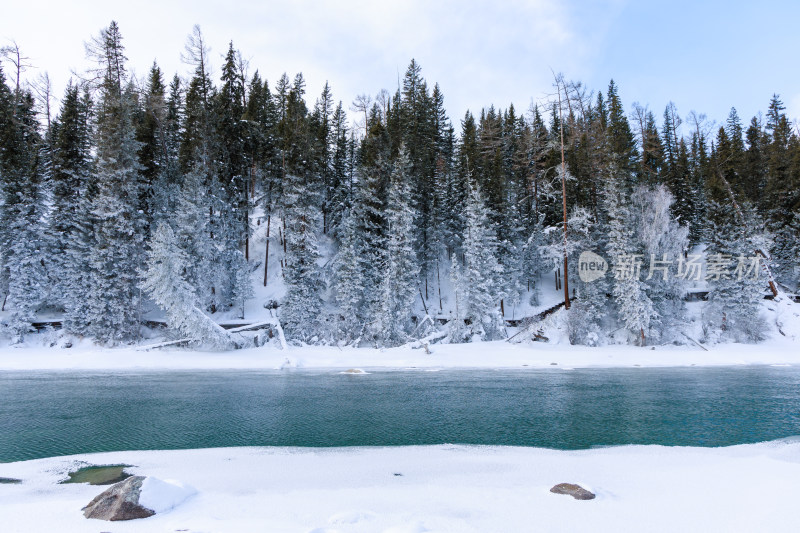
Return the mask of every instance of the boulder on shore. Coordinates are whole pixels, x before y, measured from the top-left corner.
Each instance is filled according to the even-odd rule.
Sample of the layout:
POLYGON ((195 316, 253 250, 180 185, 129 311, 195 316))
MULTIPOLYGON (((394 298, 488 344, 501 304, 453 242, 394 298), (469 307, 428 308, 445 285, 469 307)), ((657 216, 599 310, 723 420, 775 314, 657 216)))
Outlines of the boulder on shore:
POLYGON ((142 476, 132 476, 112 486, 93 499, 87 506, 82 509, 86 518, 114 521, 130 520, 150 517, 156 512, 139 504, 142 484, 146 478, 142 476))
POLYGON ((561 483, 551 488, 550 492, 557 494, 564 494, 569 495, 578 500, 590 500, 596 498, 595 494, 578 485, 569 483, 561 483))

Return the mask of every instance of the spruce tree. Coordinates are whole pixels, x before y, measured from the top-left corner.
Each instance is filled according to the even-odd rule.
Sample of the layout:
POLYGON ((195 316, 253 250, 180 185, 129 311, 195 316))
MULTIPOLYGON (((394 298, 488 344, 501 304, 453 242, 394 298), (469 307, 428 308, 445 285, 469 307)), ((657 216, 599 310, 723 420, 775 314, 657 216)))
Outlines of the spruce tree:
MULTIPOLYGON (((567 318, 570 343, 591 346, 602 345, 605 341, 604 327, 609 323, 606 319, 607 295, 610 291, 608 275, 584 283, 579 271, 589 267, 580 263, 581 255, 584 251, 602 254, 605 247, 604 227, 586 208, 578 207, 573 209, 568 221, 568 251, 570 270, 570 284, 576 297, 571 303, 567 318)), ((558 266, 562 265, 563 255, 563 241, 556 238, 557 242, 549 252, 552 261, 558 266)), ((554 234, 561 236, 560 228, 555 228, 554 234)))
POLYGON ((362 247, 357 231, 357 223, 352 211, 345 214, 339 232, 339 247, 333 262, 333 272, 332 283, 335 301, 339 310, 339 318, 337 322, 337 336, 347 344, 359 340, 362 328, 365 324, 364 307, 364 264, 362 247))
POLYGON ((96 166, 97 193, 92 202, 91 210, 95 220, 89 261, 88 324, 88 332, 100 341, 110 343, 132 340, 138 336, 141 301, 138 276, 143 262, 143 246, 145 241, 146 221, 140 207, 144 186, 138 154, 141 144, 136 140, 135 117, 136 112, 135 91, 127 79, 122 39, 117 24, 113 22, 101 32, 99 40, 103 48, 103 66, 105 70, 97 112, 96 125, 97 129, 96 166))
POLYGON ((380 306, 375 327, 379 341, 384 345, 399 345, 406 341, 410 330, 413 305, 417 293, 418 267, 416 254, 413 245, 413 233, 415 213, 411 205, 410 158, 402 145, 392 169, 386 213, 386 224, 385 263, 382 269, 383 278, 380 287, 380 306))
POLYGON ((759 266, 763 260, 756 254, 756 250, 769 248, 769 237, 764 231, 764 225, 750 205, 744 204, 741 209, 741 215, 728 203, 710 202, 712 237, 706 252, 706 278, 710 284, 709 304, 704 317, 706 336, 709 340, 733 340, 739 342, 752 342, 764 339, 764 321, 760 314, 760 306, 766 286, 763 269, 759 266), (710 264, 717 265, 709 269, 710 264))
POLYGON ((287 97, 286 112, 282 122, 284 155, 286 172, 284 179, 284 206, 286 251, 284 273, 286 292, 281 308, 281 315, 287 336, 296 341, 308 342, 318 337, 323 327, 322 312, 322 292, 325 285, 318 262, 320 257, 318 233, 321 229, 320 211, 323 191, 319 170, 320 165, 317 147, 311 131, 307 108, 303 99, 305 85, 302 75, 297 75, 287 97))
POLYGON ((642 249, 636 244, 634 218, 627 203, 623 185, 627 180, 624 176, 625 172, 620 170, 612 161, 607 171, 603 196, 604 207, 608 217, 608 235, 607 252, 609 256, 614 277, 611 293, 613 302, 622 327, 628 332, 630 341, 639 345, 646 344, 654 311, 652 303, 647 294, 641 275, 642 249))
POLYGON ((29 92, 22 92, 18 86, 13 95, 6 85, 3 75, 0 70, 0 177, 0 188, 2 195, 0 206, 0 248, 2 252, 0 268, 0 279, 4 302, 13 310, 8 323, 16 341, 22 341, 25 333, 31 331, 36 309, 45 302, 47 288, 47 275, 43 265, 45 246, 43 235, 42 219, 44 210, 39 161, 39 153, 42 141, 39 135, 33 97, 29 92))
POLYGON ((51 274, 55 287, 54 294, 59 295, 52 303, 65 309, 65 326, 68 331, 81 334, 87 321, 82 315, 85 309, 84 300, 88 288, 84 282, 88 260, 89 234, 92 224, 89 195, 92 178, 91 131, 91 101, 87 93, 82 94, 78 85, 70 83, 66 90, 59 117, 53 122, 50 177, 52 190, 52 203, 49 219, 49 249, 48 254, 51 274))
POLYGON ((497 259, 497 251, 498 245, 496 235, 491 225, 488 211, 478 184, 472 182, 465 214, 466 224, 463 237, 463 262, 454 268, 455 279, 453 281, 459 308, 450 335, 452 341, 461 342, 468 340, 494 340, 504 337, 503 321, 500 313, 499 302, 502 297, 500 279, 503 274, 502 268, 497 259), (468 324, 464 330, 462 327, 461 320, 468 324))
POLYGON ((248 198, 250 163, 247 156, 246 143, 247 131, 243 119, 245 108, 244 82, 237 67, 237 55, 231 42, 223 65, 221 79, 223 83, 214 99, 216 168, 219 186, 212 193, 217 201, 214 211, 216 219, 216 238, 222 249, 220 257, 220 284, 216 288, 222 309, 241 304, 241 295, 247 290, 238 284, 246 279, 249 285, 247 264, 239 258, 242 251, 249 257, 249 202, 248 198))
POLYGON ((609 150, 615 157, 622 176, 626 181, 625 185, 630 189, 633 181, 633 172, 636 167, 637 153, 635 139, 632 132, 620 97, 616 85, 612 79, 607 92, 608 112, 607 141, 609 150))

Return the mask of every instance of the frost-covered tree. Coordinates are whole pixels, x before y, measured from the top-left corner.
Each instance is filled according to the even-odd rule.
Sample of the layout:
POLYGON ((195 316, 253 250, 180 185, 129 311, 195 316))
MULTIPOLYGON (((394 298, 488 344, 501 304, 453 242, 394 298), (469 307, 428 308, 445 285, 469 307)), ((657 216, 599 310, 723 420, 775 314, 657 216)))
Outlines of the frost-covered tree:
POLYGON ((781 282, 790 287, 796 291, 800 288, 800 210, 796 210, 791 216, 787 216, 788 222, 782 227, 776 231, 774 237, 775 243, 772 256, 776 263, 775 273, 780 277, 781 282))
POLYGON ((642 186, 635 188, 631 198, 631 206, 636 224, 636 237, 644 254, 644 264, 649 266, 644 282, 647 295, 652 302, 653 310, 650 326, 650 335, 654 341, 678 341, 685 321, 686 310, 683 299, 686 292, 687 278, 679 269, 681 260, 688 248, 688 228, 679 224, 673 215, 672 206, 675 200, 669 190, 662 184, 654 187, 642 186))
POLYGON ((534 214, 535 220, 531 227, 530 232, 521 250, 520 266, 522 274, 522 279, 525 283, 525 288, 530 294, 530 304, 535 306, 538 302, 538 283, 540 278, 549 268, 549 262, 542 256, 541 247, 545 245, 545 240, 546 236, 543 225, 544 221, 544 214, 534 214))
POLYGON ((186 280, 195 290, 203 309, 209 309, 208 293, 210 295, 210 282, 211 273, 210 262, 216 259, 217 250, 211 239, 209 224, 210 203, 208 190, 204 183, 205 179, 202 164, 195 164, 191 170, 185 175, 176 200, 176 206, 172 218, 175 233, 178 238, 177 243, 188 257, 193 258, 191 262, 187 264, 187 270, 184 276, 186 280))
POLYGON ((245 315, 246 302, 254 296, 253 284, 250 275, 249 265, 243 253, 239 250, 230 250, 228 261, 234 274, 232 291, 230 297, 232 306, 238 311, 239 318, 244 319, 245 315))
POLYGON ((386 251, 382 282, 379 289, 380 305, 375 324, 378 340, 385 345, 398 345, 406 341, 410 327, 419 271, 416 254, 413 245, 413 235, 415 212, 411 204, 410 161, 406 149, 402 146, 394 163, 391 178, 386 213, 386 251))
POLYGON ((20 342, 23 338, 24 334, 33 330, 31 324, 34 320, 36 310, 45 303, 48 294, 47 275, 43 261, 45 246, 42 219, 42 204, 38 173, 34 170, 24 188, 17 193, 19 201, 17 215, 9 227, 13 236, 7 265, 9 278, 8 301, 13 310, 8 324, 20 342))
POLYGON ((369 134, 363 141, 360 152, 360 163, 356 177, 358 184, 354 195, 352 215, 355 221, 356 231, 362 263, 363 303, 365 316, 372 318, 380 311, 380 287, 384 274, 381 268, 385 265, 386 243, 386 210, 391 164, 389 157, 389 136, 377 108, 373 108, 368 120, 369 134))
POLYGON ((287 207, 285 211, 286 223, 286 249, 284 275, 286 293, 282 306, 281 316, 287 336, 294 340, 309 341, 320 332, 322 304, 321 292, 324 287, 319 261, 320 257, 317 235, 320 220, 318 207, 309 200, 304 184, 305 180, 298 176, 288 176, 290 184, 286 192, 287 207))
POLYGON ((142 143, 136 140, 135 117, 137 112, 134 86, 126 81, 123 48, 118 26, 113 21, 110 26, 102 31, 96 41, 100 49, 99 61, 104 73, 97 113, 96 181, 97 193, 92 202, 94 221, 92 245, 89 257, 89 291, 86 295, 88 332, 100 341, 111 343, 131 340, 139 334, 140 301, 139 274, 142 265, 146 226, 146 220, 140 206, 140 200, 143 196, 143 185, 138 151, 142 143))
POLYGON ((757 252, 770 249, 771 239, 760 219, 752 208, 747 205, 742 206, 740 216, 732 206, 711 202, 709 208, 713 216, 711 226, 713 236, 706 253, 706 278, 711 289, 708 308, 705 313, 706 336, 710 339, 733 340, 739 342, 751 342, 763 339, 765 323, 759 312, 767 282, 763 266, 764 258, 757 252))
POLYGON ((320 172, 319 148, 313 135, 313 123, 308 114, 303 97, 305 84, 302 75, 298 75, 287 95, 285 114, 280 124, 283 135, 283 156, 285 160, 283 186, 284 213, 286 253, 284 257, 284 280, 286 292, 281 309, 281 315, 287 336, 293 340, 307 342, 319 337, 323 322, 321 314, 323 309, 322 292, 325 286, 321 271, 318 233, 321 229, 322 182, 320 172))
MULTIPOLYGON (((18 87, 13 98, 7 99, 0 93, 0 111, 4 116, 0 118, 0 181, 2 193, 0 205, 0 248, 3 252, 0 274, 7 297, 6 303, 13 311, 8 323, 17 341, 21 341, 25 333, 31 330, 35 312, 44 301, 47 293, 47 276, 43 264, 44 241, 42 220, 43 208, 39 155, 41 140, 38 133, 33 99, 30 93, 23 93, 18 87)), ((6 98, 10 96, 0 71, 0 92, 5 92, 6 98)))
POLYGON ((163 222, 158 225, 149 242, 146 265, 143 275, 142 287, 161 309, 165 311, 168 325, 201 346, 217 349, 232 349, 235 344, 228 333, 198 308, 198 299, 194 290, 184 277, 189 263, 188 256, 178 244, 178 240, 169 225, 163 222))
MULTIPOLYGON (((607 294, 610 290, 608 274, 596 279, 584 282, 581 278, 580 271, 589 267, 581 263, 581 254, 588 251, 603 256, 605 242, 601 232, 601 225, 587 209, 579 207, 573 210, 568 220, 568 237, 567 244, 570 286, 577 297, 572 300, 568 316, 569 339, 571 343, 592 346, 601 345, 604 341, 604 329, 606 316, 607 294)), ((563 252, 564 248, 562 228, 556 228, 554 234, 558 236, 556 246, 551 245, 545 248, 548 256, 556 268, 563 266, 563 252)))
POLYGON ((356 339, 364 322, 363 309, 364 292, 363 277, 363 262, 360 243, 357 234, 356 222, 352 212, 345 214, 339 230, 339 249, 334 259, 332 284, 334 288, 335 300, 339 310, 340 318, 338 330, 338 335, 348 343, 356 339))
POLYGON ((451 340, 457 342, 474 339, 493 340, 500 338, 504 335, 503 321, 499 309, 499 303, 502 296, 501 291, 500 277, 503 273, 502 268, 497 259, 497 238, 489 219, 489 214, 479 187, 476 183, 472 182, 465 212, 466 226, 463 236, 463 264, 455 268, 455 278, 453 282, 459 303, 458 320, 462 319, 469 323, 462 339, 454 335, 462 329, 459 323, 450 333, 451 340))
POLYGON ((635 220, 623 194, 623 184, 629 180, 624 177, 625 172, 619 170, 615 163, 611 163, 604 181, 603 202, 608 218, 608 237, 607 252, 609 256, 614 278, 611 292, 616 311, 622 326, 629 334, 632 341, 640 345, 645 345, 654 311, 652 303, 646 292, 641 270, 643 255, 641 248, 636 241, 635 228, 635 220))
POLYGON ((64 307, 66 328, 75 333, 83 333, 77 325, 85 322, 78 317, 88 288, 81 281, 86 270, 87 232, 91 229, 90 210, 88 206, 89 185, 92 178, 91 141, 91 102, 88 93, 81 94, 80 87, 71 83, 66 90, 59 117, 52 124, 50 158, 51 208, 48 223, 48 253, 49 273, 54 285, 52 305, 64 307))

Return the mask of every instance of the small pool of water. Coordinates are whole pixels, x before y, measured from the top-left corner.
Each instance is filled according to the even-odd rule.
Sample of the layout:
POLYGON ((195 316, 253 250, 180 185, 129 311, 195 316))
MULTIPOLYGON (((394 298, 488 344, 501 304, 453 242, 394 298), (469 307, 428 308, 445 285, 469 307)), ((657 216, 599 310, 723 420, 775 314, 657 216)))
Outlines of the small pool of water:
POLYGON ((374 371, 364 375, 348 375, 333 371, 198 371, 130 373, 0 372, 0 462, 81 453, 137 449, 181 449, 229 446, 379 446, 453 443, 532 446, 565 449, 631 444, 718 446, 749 443, 800 435, 800 367, 754 367, 717 368, 542 370, 525 369, 515 370, 374 371))

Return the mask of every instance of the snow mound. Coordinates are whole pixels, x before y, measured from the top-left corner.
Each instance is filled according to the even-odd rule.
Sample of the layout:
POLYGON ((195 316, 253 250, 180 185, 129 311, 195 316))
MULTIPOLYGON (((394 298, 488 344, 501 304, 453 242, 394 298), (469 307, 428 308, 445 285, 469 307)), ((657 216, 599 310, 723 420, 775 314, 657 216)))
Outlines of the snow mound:
POLYGON ((147 508, 152 510, 158 514, 167 512, 175 508, 189 498, 197 493, 196 489, 179 481, 173 480, 163 480, 153 477, 147 477, 142 483, 141 491, 139 499, 139 504, 147 508))

